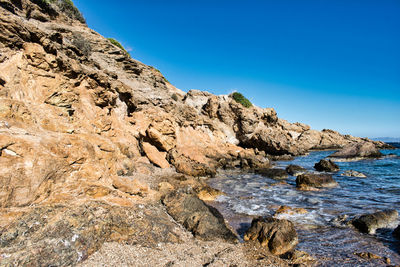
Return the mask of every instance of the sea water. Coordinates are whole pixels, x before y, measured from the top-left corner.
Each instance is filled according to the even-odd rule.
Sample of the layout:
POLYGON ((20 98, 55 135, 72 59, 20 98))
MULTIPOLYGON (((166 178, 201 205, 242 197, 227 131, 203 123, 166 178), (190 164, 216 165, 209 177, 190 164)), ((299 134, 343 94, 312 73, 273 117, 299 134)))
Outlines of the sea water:
MULTIPOLYGON (((241 237, 250 225, 252 217, 274 215, 275 211, 282 205, 288 206, 292 208, 302 208, 307 210, 307 214, 281 214, 277 217, 287 219, 294 223, 299 236, 300 242, 296 249, 305 251, 319 259, 318 265, 327 266, 375 266, 380 263, 384 264, 383 260, 365 261, 353 253, 362 252, 370 252, 380 256, 390 258, 392 264, 400 264, 400 240, 396 240, 392 235, 393 230, 399 222, 395 222, 386 229, 380 229, 373 235, 359 233, 355 228, 337 222, 337 218, 344 215, 351 218, 364 214, 386 209, 395 209, 400 213, 400 147, 397 143, 398 150, 381 150, 386 156, 381 159, 376 159, 347 162, 338 162, 341 171, 333 174, 333 178, 339 183, 339 187, 317 191, 301 191, 296 189, 295 176, 290 176, 286 180, 287 184, 277 184, 277 180, 270 179, 253 173, 243 173, 236 171, 223 171, 209 181, 209 185, 227 194, 218 198, 214 203, 231 225, 241 237), (353 170, 364 173, 367 178, 349 177, 340 175, 347 170, 353 170)), ((290 164, 300 165, 310 171, 315 171, 313 167, 315 163, 328 156, 335 151, 314 151, 305 156, 300 156, 291 161, 276 162, 276 168, 284 168, 290 164)))

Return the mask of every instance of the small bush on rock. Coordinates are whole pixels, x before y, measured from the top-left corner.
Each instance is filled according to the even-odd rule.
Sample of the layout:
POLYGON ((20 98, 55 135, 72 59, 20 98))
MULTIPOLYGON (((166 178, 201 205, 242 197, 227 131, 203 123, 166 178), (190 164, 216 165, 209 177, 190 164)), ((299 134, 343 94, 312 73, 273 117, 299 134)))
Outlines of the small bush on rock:
POLYGON ((117 39, 111 38, 106 38, 115 46, 116 46, 121 49, 125 52, 128 53, 125 49, 121 44, 121 43, 116 40, 117 39))
POLYGON ((240 93, 239 92, 235 92, 231 95, 233 99, 237 102, 241 104, 245 107, 248 108, 252 106, 252 103, 245 97, 240 93))

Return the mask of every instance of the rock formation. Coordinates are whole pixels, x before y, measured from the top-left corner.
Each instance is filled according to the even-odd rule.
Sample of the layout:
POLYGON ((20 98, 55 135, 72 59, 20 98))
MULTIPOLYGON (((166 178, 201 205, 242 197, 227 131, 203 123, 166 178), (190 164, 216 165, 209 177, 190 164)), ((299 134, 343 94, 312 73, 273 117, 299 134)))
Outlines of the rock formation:
POLYGON ((383 155, 379 150, 377 146, 373 143, 367 142, 363 142, 359 143, 349 144, 340 150, 330 155, 329 157, 337 161, 353 161, 365 159, 378 158, 382 157, 383 155))
POLYGON ((336 172, 340 170, 339 166, 330 160, 327 160, 323 159, 314 165, 314 167, 317 171, 324 172, 336 172))
POLYGON ((283 219, 281 220, 270 217, 265 218, 257 218, 252 220, 251 226, 244 236, 244 241, 258 241, 261 245, 269 250, 272 254, 277 255, 281 255, 285 253, 294 249, 298 243, 298 237, 293 225, 290 221, 283 219))
MULTIPOLYGON (((179 239, 170 230, 172 220, 164 211, 159 201, 163 196, 166 208, 176 220, 185 223, 181 213, 169 203, 175 203, 170 193, 187 186, 197 189, 204 186, 195 176, 213 176, 218 168, 262 169, 271 166, 267 156, 298 155, 313 149, 341 148, 346 145, 364 142, 382 147, 386 144, 341 134, 331 130, 315 131, 305 124, 288 122, 279 118, 273 108, 244 107, 228 96, 218 96, 195 90, 186 93, 172 86, 158 70, 133 59, 124 51, 99 34, 88 28, 77 10, 64 5, 70 1, 16 0, 0 0, 0 205, 2 209, 0 218, 0 255, 10 255, 9 261, 20 259, 18 263, 24 264, 28 258, 35 259, 35 265, 62 265, 75 264, 94 252, 106 241, 124 241, 127 235, 134 240, 149 238, 148 242, 174 242, 179 239), (153 236, 152 217, 158 218, 163 235, 153 236), (135 217, 141 204, 157 213, 135 217), (25 232, 31 246, 23 250, 24 240, 20 233, 25 232), (22 218, 27 224, 19 223, 22 218)), ((197 236, 211 236, 206 227, 186 225, 197 236)), ((210 211, 214 217, 207 213, 221 230, 225 225, 220 217, 210 211)), ((199 209, 203 202, 195 197, 184 196, 195 202, 199 209)))
POLYGON ((286 172, 291 175, 296 176, 300 175, 306 172, 306 169, 300 166, 291 164, 286 167, 286 172))
POLYGON ((395 210, 384 210, 386 211, 381 211, 369 214, 365 214, 353 220, 352 223, 360 232, 371 234, 374 234, 377 229, 386 227, 397 220, 398 216, 398 212, 395 210))
POLYGON ((298 189, 303 190, 311 190, 321 188, 328 188, 337 186, 338 184, 332 177, 332 175, 326 174, 320 174, 306 173, 298 176, 297 175, 296 181, 296 185, 298 189))

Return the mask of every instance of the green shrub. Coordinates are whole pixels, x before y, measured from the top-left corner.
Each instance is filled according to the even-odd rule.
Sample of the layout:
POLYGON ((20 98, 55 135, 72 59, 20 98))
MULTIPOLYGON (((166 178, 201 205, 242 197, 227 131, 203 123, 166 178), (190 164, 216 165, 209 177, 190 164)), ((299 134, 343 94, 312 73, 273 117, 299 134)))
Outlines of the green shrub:
POLYGON ((252 103, 245 97, 240 93, 239 92, 235 92, 231 95, 233 99, 237 102, 241 104, 245 107, 248 108, 252 106, 252 103))
POLYGON ((112 38, 107 38, 113 45, 118 47, 124 51, 124 52, 128 53, 125 49, 116 39, 112 38))
POLYGON ((173 93, 171 97, 174 101, 178 101, 178 97, 174 92, 174 95, 173 93))

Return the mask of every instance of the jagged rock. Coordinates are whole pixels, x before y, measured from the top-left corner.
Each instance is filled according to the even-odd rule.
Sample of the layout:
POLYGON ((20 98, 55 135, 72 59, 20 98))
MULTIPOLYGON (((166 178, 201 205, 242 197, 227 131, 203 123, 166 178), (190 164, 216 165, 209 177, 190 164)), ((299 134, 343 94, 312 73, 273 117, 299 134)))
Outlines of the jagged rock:
POLYGON ((379 158, 383 156, 383 155, 378 149, 375 144, 368 142, 364 142, 362 143, 358 143, 349 145, 338 151, 329 156, 331 158, 334 160, 341 160, 345 161, 352 160, 358 160, 372 158, 379 158))
POLYGON ((290 221, 282 219, 282 220, 277 219, 270 217, 264 218, 261 217, 253 219, 250 227, 247 231, 244 236, 244 241, 253 241, 258 240, 262 246, 268 249, 272 254, 277 255, 281 255, 285 253, 294 249, 298 243, 298 237, 293 225, 290 221))
POLYGON ((275 169, 273 168, 269 169, 269 168, 267 169, 263 168, 265 169, 260 169, 256 170, 256 173, 260 174, 267 177, 274 179, 284 179, 288 178, 288 175, 286 171, 282 169, 275 169))
POLYGON ((348 170, 344 172, 340 175, 344 176, 353 177, 365 178, 368 177, 364 174, 360 172, 352 170, 348 170))
POLYGON ((286 169, 287 173, 291 175, 296 176, 303 174, 306 172, 306 169, 302 167, 297 165, 292 165, 292 164, 286 167, 286 169))
POLYGON ((191 193, 187 193, 180 191, 176 192, 173 192, 165 196, 162 201, 166 208, 168 213, 178 222, 191 232, 195 236, 205 240, 215 240, 222 239, 231 242, 237 242, 237 237, 226 225, 223 216, 214 208, 207 205, 195 195, 191 193))
POLYGON ((387 227, 398 219, 398 212, 395 210, 384 210, 386 211, 381 211, 370 214, 365 214, 357 218, 352 221, 353 226, 357 228, 360 232, 371 234, 374 234, 377 229, 387 227))
POLYGON ((318 174, 306 173, 301 175, 297 176, 296 181, 296 185, 298 189, 303 190, 309 190, 315 188, 328 188, 337 186, 338 184, 332 177, 332 175, 326 174, 318 174))
POLYGON ((314 165, 314 167, 317 171, 326 172, 336 172, 340 170, 339 166, 330 160, 327 160, 323 159, 314 165))

